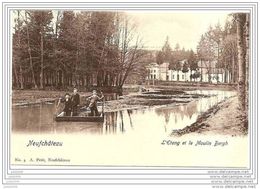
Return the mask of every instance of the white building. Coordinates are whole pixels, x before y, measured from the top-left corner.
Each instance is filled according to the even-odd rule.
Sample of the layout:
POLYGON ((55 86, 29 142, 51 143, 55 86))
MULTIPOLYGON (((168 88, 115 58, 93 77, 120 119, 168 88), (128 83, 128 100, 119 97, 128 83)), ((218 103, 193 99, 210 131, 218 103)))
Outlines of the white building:
MULTIPOLYGON (((188 69, 188 72, 184 73, 180 70, 181 71, 171 70, 169 68, 169 64, 170 63, 166 62, 160 65, 154 62, 149 64, 150 65, 146 67, 149 72, 149 77, 148 75, 147 80, 152 80, 173 81, 191 82, 189 81, 201 82, 223 83, 225 82, 225 76, 226 78, 226 82, 229 82, 230 80, 231 75, 229 71, 226 71, 222 68, 216 68, 216 62, 211 62, 210 67, 208 62, 203 62, 199 61, 198 64, 198 68, 196 71, 188 69), (191 78, 192 73, 193 74, 197 72, 200 76, 198 78, 194 79, 191 78)), ((181 61, 181 67, 185 63, 186 59, 181 61)))
POLYGON ((160 68, 159 70, 159 65, 156 63, 151 63, 147 66, 148 74, 149 72, 148 77, 147 79, 150 80, 161 80, 159 76, 160 68))
POLYGON ((198 80, 203 82, 207 82, 211 81, 213 83, 223 83, 225 82, 225 78, 226 76, 226 81, 228 84, 231 80, 231 74, 227 69, 226 71, 222 68, 217 68, 217 61, 210 61, 212 62, 206 61, 199 61, 198 64, 198 71, 203 74, 201 74, 201 78, 198 80))

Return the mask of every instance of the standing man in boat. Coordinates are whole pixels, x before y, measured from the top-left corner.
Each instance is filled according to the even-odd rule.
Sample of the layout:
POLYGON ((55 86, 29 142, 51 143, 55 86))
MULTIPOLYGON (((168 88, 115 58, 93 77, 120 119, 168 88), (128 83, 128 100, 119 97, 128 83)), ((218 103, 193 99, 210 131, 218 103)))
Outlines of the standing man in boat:
POLYGON ((73 91, 72 98, 71 96, 72 108, 72 113, 71 111, 72 116, 77 116, 78 112, 78 106, 80 103, 80 95, 78 93, 77 88, 74 88, 73 91))
POLYGON ((97 107, 97 101, 99 101, 103 100, 104 96, 102 92, 101 91, 101 96, 100 98, 97 94, 97 91, 95 90, 93 90, 92 96, 91 96, 86 99, 90 101, 88 108, 89 107, 91 111, 91 116, 98 116, 99 114, 97 107))
POLYGON ((58 116, 71 116, 72 106, 72 105, 71 99, 69 93, 67 93, 66 92, 65 97, 64 99, 60 98, 57 106, 59 106, 59 105, 61 102, 65 104, 63 105, 65 105, 63 110, 61 114, 58 116))

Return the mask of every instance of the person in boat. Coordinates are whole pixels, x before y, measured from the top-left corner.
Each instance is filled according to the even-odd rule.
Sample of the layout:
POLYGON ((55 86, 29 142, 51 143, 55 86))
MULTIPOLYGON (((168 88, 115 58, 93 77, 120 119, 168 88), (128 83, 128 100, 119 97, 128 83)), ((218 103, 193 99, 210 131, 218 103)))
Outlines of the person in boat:
POLYGON ((62 98, 59 99, 58 106, 61 102, 65 105, 63 110, 59 116, 71 116, 72 108, 72 104, 71 99, 69 93, 66 93, 65 96, 66 97, 62 99, 62 98))
POLYGON ((78 106, 80 103, 80 95, 78 93, 77 88, 74 88, 73 91, 73 93, 71 97, 72 109, 72 116, 77 116, 78 112, 78 106))
POLYGON ((91 112, 91 114, 89 115, 94 116, 98 116, 99 114, 97 107, 97 102, 103 100, 104 96, 102 92, 101 91, 101 96, 100 98, 97 94, 97 92, 98 91, 94 90, 93 89, 92 96, 88 97, 87 100, 91 102, 89 103, 88 107, 90 108, 91 112))

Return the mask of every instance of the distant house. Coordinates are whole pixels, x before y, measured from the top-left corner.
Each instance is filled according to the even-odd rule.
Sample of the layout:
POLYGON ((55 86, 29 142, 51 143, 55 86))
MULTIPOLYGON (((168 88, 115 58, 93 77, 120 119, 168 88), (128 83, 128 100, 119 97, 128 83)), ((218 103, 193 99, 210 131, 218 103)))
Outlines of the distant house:
POLYGON ((199 81, 206 82, 219 83, 217 82, 222 83, 227 82, 228 84, 231 80, 231 74, 227 69, 226 71, 222 68, 217 68, 217 61, 210 61, 212 62, 206 61, 199 61, 198 64, 198 69, 201 74, 201 77, 199 81))
MULTIPOLYGON (((169 69, 169 63, 167 62, 163 62, 165 63, 159 65, 155 62, 151 63, 146 67, 149 73, 147 77, 147 80, 152 80, 173 81, 181 81, 190 82, 188 81, 197 82, 205 82, 220 83, 229 82, 230 80, 230 76, 231 76, 230 72, 226 70, 226 71, 222 68, 216 68, 216 62, 212 61, 209 65, 209 62, 203 61, 199 61, 198 64, 198 69, 196 70, 192 70, 188 69, 188 72, 184 73, 182 72, 182 68, 180 71, 172 70, 169 69), (195 73, 199 74, 199 77, 195 78, 190 77, 195 73)), ((187 60, 184 60, 180 61, 182 67, 187 60)))
MULTIPOLYGON (((172 81, 188 81, 190 80, 190 76, 193 72, 189 69, 188 68, 188 72, 183 73, 182 70, 182 69, 178 71, 174 70, 170 70, 168 71, 169 79, 167 80, 172 81)), ((183 66, 187 60, 182 60, 181 62, 180 60, 181 68, 183 68, 183 66)))
POLYGON ((148 73, 148 78, 146 79, 151 80, 161 80, 161 78, 159 76, 159 71, 160 73, 159 65, 156 63, 151 63, 145 68, 147 69, 149 74, 148 73))

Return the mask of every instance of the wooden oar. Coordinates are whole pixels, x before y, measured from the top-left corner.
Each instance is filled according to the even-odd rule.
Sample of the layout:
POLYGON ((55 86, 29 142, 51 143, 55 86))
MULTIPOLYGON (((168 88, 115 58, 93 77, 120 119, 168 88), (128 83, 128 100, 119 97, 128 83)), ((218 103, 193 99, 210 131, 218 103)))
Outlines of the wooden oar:
POLYGON ((58 103, 56 106, 56 110, 55 114, 56 116, 59 115, 60 111, 58 110, 62 109, 60 107, 61 102, 61 98, 59 98, 58 103))

